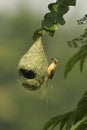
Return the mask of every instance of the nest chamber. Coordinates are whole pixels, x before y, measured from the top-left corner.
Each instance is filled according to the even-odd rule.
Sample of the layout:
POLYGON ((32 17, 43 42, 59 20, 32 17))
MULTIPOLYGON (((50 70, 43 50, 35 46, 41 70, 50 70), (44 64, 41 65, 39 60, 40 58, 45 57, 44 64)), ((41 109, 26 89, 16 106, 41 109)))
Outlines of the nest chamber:
POLYGON ((24 55, 19 62, 18 67, 19 76, 19 80, 21 84, 21 85, 30 90, 36 90, 41 87, 41 86, 44 82, 47 75, 47 70, 48 64, 46 56, 44 50, 41 37, 40 38, 36 40, 36 41, 31 47, 25 55, 24 53, 24 55))

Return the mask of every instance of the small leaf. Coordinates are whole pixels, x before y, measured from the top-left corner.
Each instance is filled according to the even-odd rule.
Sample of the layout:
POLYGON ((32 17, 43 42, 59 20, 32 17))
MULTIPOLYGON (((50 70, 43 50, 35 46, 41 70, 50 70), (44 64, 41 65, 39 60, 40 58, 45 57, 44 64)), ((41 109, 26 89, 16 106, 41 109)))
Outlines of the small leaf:
POLYGON ((81 106, 87 107, 87 90, 84 95, 82 97, 77 106, 79 108, 81 106))
POLYGON ((64 20, 63 16, 58 15, 58 22, 60 25, 64 25, 65 24, 65 20, 64 20))
POLYGON ((77 128, 77 130, 86 130, 87 128, 87 120, 83 122, 82 121, 81 126, 80 124, 77 128))
POLYGON ((61 3, 58 7, 58 11, 57 9, 58 14, 63 16, 65 14, 69 11, 69 7, 62 3, 62 5, 61 3))
POLYGON ((82 56, 80 51, 76 53, 68 60, 68 61, 65 67, 64 75, 66 79, 68 73, 69 73, 76 63, 80 60, 81 56, 82 56))
MULTIPOLYGON (((76 63, 80 60, 85 56, 87 56, 87 43, 85 46, 84 44, 81 48, 80 46, 80 50, 71 57, 67 63, 65 67, 64 75, 66 79, 68 73, 69 73, 76 63)), ((84 67, 83 66, 83 64, 81 63, 80 67, 84 67)), ((83 62, 83 61, 82 60, 82 62, 83 62)), ((81 68, 81 69, 82 69, 83 68, 81 68)))
POLYGON ((53 31, 57 30, 59 28, 58 24, 57 13, 48 13, 44 16, 44 20, 42 22, 42 28, 46 30, 53 31))
POLYGON ((62 0, 63 3, 68 6, 75 6, 76 4, 76 0, 62 0))
POLYGON ((54 117, 49 120, 45 125, 43 128, 43 130, 46 130, 51 127, 56 123, 54 122, 59 122, 61 117, 61 115, 54 117))
POLYGON ((54 24, 50 22, 43 20, 42 23, 42 27, 46 30, 50 31, 54 31, 58 29, 60 27, 56 24, 54 24))
POLYGON ((59 4, 62 3, 62 0, 57 0, 58 5, 59 4))
POLYGON ((51 130, 52 130, 61 122, 62 116, 58 116, 58 117, 55 121, 53 125, 51 130))
POLYGON ((52 126, 54 122, 54 120, 49 120, 45 125, 43 128, 43 130, 46 130, 52 126))
POLYGON ((83 67, 83 66, 85 62, 87 55, 85 55, 81 58, 80 63, 80 70, 82 73, 83 67))
POLYGON ((70 129, 71 130, 80 130, 78 128, 86 121, 87 123, 87 117, 85 117, 73 125, 70 129))
POLYGON ((48 5, 49 10, 52 12, 57 12, 58 4, 56 3, 52 3, 48 5))
POLYGON ((80 100, 78 104, 76 109, 75 109, 71 115, 71 117, 69 119, 69 123, 66 125, 73 124, 74 124, 80 120, 85 116, 87 116, 87 96, 85 95, 84 94, 81 100, 80 100))
POLYGON ((48 13, 44 16, 44 20, 47 21, 48 21, 53 24, 57 24, 58 23, 57 16, 58 18, 58 14, 55 12, 51 12, 49 13, 48 13))
POLYGON ((65 114, 64 114, 61 120, 60 126, 59 129, 62 130, 63 128, 67 123, 73 112, 69 112, 65 114))

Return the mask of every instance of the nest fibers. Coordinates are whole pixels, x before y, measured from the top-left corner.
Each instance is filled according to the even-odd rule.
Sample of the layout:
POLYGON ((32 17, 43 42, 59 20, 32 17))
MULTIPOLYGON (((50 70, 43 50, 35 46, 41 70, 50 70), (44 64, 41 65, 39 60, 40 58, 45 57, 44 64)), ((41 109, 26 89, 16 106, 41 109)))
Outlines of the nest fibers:
POLYGON ((24 53, 24 55, 19 62, 18 68, 19 74, 19 80, 21 84, 21 85, 30 90, 36 90, 41 87, 41 86, 44 82, 47 75, 47 70, 48 64, 45 53, 43 47, 42 41, 40 37, 31 47, 25 55, 24 53))

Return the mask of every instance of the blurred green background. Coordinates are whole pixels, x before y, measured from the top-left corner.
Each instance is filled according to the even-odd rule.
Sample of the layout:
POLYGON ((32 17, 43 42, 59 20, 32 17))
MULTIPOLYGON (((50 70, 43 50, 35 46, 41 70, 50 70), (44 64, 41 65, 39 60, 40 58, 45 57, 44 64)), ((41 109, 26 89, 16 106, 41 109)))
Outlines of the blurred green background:
POLYGON ((86 69, 87 62, 85 63, 83 72, 81 74, 79 71, 79 63, 75 66, 68 76, 66 80, 64 78, 64 69, 66 64, 69 57, 73 55, 73 53, 77 51, 77 49, 70 49, 67 44, 67 41, 71 40, 79 35, 84 33, 84 28, 85 30, 86 25, 82 26, 77 25, 76 19, 77 20, 83 17, 86 12, 86 7, 87 1, 84 0, 84 3, 78 0, 76 7, 71 7, 70 11, 65 15, 66 24, 64 26, 60 26, 59 30, 56 33, 54 37, 49 37, 48 35, 44 36, 43 43, 46 54, 50 63, 53 56, 59 59, 59 65, 56 72, 53 80, 49 84, 49 88, 47 96, 48 100, 48 104, 45 97, 42 101, 41 98, 41 92, 42 88, 39 90, 31 92, 26 90, 19 85, 18 78, 18 73, 17 66, 20 59, 33 43, 32 37, 35 30, 40 29, 41 21, 45 13, 48 11, 47 8, 48 3, 55 1, 50 0, 44 1, 36 0, 37 1, 31 0, 20 1, 18 2, 13 0, 13 4, 11 0, 4 1, 6 0, 1 0, 0 5, 0 130, 41 130, 43 126, 49 118, 58 114, 62 114, 66 112, 74 109, 78 101, 82 95, 86 91, 87 77, 87 67, 86 69), (53 90, 51 90, 50 86, 53 86, 53 90))

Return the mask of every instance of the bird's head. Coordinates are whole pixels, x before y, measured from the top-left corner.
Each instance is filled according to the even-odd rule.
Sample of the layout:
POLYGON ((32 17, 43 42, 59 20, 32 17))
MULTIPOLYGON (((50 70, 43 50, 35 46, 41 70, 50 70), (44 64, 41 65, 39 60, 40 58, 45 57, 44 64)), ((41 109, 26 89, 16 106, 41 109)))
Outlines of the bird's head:
POLYGON ((52 58, 52 62, 56 64, 58 64, 58 60, 56 58, 52 58))

